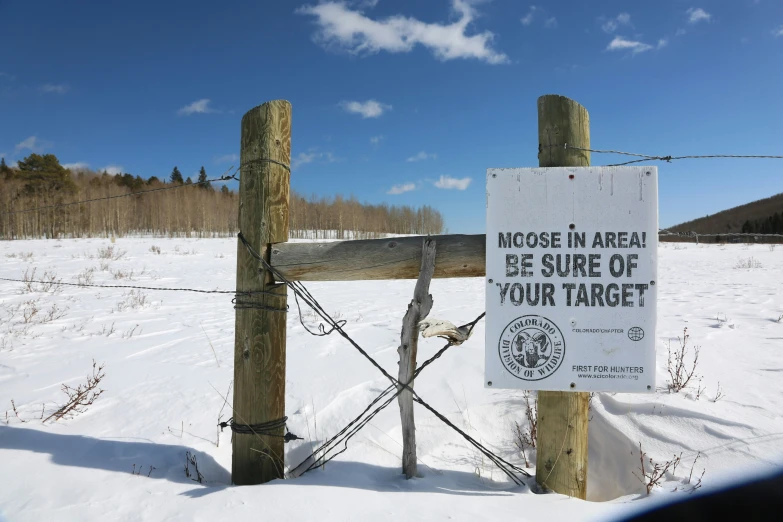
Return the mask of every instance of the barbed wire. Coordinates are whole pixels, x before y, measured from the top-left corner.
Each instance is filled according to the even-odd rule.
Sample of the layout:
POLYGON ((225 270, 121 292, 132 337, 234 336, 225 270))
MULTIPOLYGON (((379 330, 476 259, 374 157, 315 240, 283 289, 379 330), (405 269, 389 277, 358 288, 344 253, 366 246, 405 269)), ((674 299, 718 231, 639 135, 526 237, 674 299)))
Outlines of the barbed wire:
POLYGON ((94 198, 66 203, 56 204, 26 209, 2 212, 0 215, 9 215, 23 213, 34 212, 42 210, 72 206, 100 201, 140 195, 157 192, 177 189, 210 183, 218 181, 238 180, 235 175, 236 171, 230 175, 228 173, 235 168, 232 166, 221 177, 188 184, 180 184, 141 191, 132 192, 124 194, 94 198))
MULTIPOLYGON (((261 256, 252 246, 240 231, 238 237, 252 257, 258 261, 274 276, 275 280, 284 282, 294 293, 299 295, 303 302, 321 317, 333 331, 338 333, 356 349, 391 382, 391 388, 397 388, 397 395, 404 390, 410 391, 414 400, 425 408, 447 425, 458 433, 504 472, 518 485, 525 484, 515 473, 530 477, 529 473, 523 469, 507 461, 487 448, 446 418, 420 397, 410 386, 416 375, 407 383, 403 383, 389 374, 380 364, 349 335, 344 331, 343 326, 329 315, 301 282, 289 280, 261 256)), ((386 401, 380 409, 389 405, 393 397, 386 401)), ((367 421, 357 425, 355 432, 367 423, 367 421)), ((380 397, 375 399, 365 411, 381 399, 380 397)), ((483 314, 473 322, 473 326, 482 318, 483 314)), ((330 460, 346 450, 344 449, 329 459, 330 460)), ((311 464, 305 472, 315 468, 311 464)), ((293 469, 298 469, 303 463, 293 469)), ((355 418, 352 423, 358 422, 355 418)), ((377 414, 378 409, 372 416, 377 414)))
POLYGON ((227 169, 221 177, 188 183, 179 184, 171 186, 132 192, 124 194, 94 198, 66 203, 55 204, 32 208, 12 211, 0 212, 0 215, 10 215, 71 206, 101 201, 140 195, 157 192, 213 183, 213 182, 234 180, 240 181, 236 174, 241 172, 242 168, 262 163, 272 163, 283 167, 290 173, 291 169, 290 166, 282 162, 268 158, 258 158, 246 162, 239 165, 236 169, 232 166, 227 169))
POLYGON ((606 166, 622 166, 647 161, 661 161, 670 162, 685 159, 724 159, 728 158, 743 159, 783 159, 783 155, 732 155, 728 154, 708 155, 659 156, 627 152, 618 150, 594 149, 573 146, 566 143, 559 145, 550 145, 546 146, 539 144, 539 153, 546 149, 560 148, 602 154, 613 154, 637 157, 642 158, 622 163, 611 164, 606 166))
POLYGON ((210 290, 186 288, 152 287, 129 285, 107 285, 80 283, 70 283, 54 280, 13 279, 11 278, 0 277, 1 281, 16 282, 30 284, 61 285, 66 286, 104 288, 141 289, 141 290, 191 292, 209 294, 242 294, 242 295, 259 292, 241 292, 225 290, 210 290))
POLYGON ((734 232, 712 233, 682 232, 674 232, 666 230, 662 230, 658 232, 658 236, 695 237, 720 237, 727 236, 752 237, 756 238, 767 237, 774 237, 783 238, 783 234, 769 233, 752 233, 734 232))

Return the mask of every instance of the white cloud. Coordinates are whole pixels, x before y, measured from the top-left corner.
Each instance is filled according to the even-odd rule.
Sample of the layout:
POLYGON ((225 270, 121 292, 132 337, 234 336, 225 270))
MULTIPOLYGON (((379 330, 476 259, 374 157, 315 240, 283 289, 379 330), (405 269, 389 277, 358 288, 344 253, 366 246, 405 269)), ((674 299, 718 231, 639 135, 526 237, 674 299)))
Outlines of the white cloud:
POLYGON ((638 41, 629 40, 621 36, 616 36, 607 47, 606 50, 613 51, 621 51, 623 50, 632 52, 632 54, 636 54, 654 49, 654 46, 638 41))
POLYGON ((9 164, 8 163, 8 167, 12 168, 13 169, 17 169, 18 167, 18 163, 19 162, 15 161, 9 164))
POLYGON ((291 160, 291 169, 294 170, 306 164, 319 160, 329 163, 337 161, 331 152, 311 152, 305 153, 300 153, 291 160))
POLYGON ((379 117, 387 110, 391 110, 393 106, 381 103, 373 99, 364 102, 354 101, 344 101, 339 104, 346 111, 350 113, 360 114, 364 118, 374 118, 379 117))
POLYGON ((425 160, 430 159, 437 159, 437 154, 429 154, 421 150, 419 153, 411 157, 407 158, 406 162, 413 162, 425 160))
POLYGON ((387 192, 387 194, 394 195, 398 195, 407 192, 412 191, 416 189, 416 183, 405 183, 403 184, 395 185, 390 188, 387 192))
POLYGON ((15 150, 17 153, 23 150, 29 150, 32 152, 39 153, 50 146, 48 143, 44 142, 35 136, 30 136, 15 146, 15 150))
POLYGON ((775 37, 783 37, 783 25, 782 25, 776 29, 772 32, 775 37))
POLYGON ((118 165, 108 165, 99 170, 102 172, 106 172, 111 175, 121 174, 124 172, 124 168, 122 166, 118 165))
POLYGON ((630 20, 630 15, 627 13, 619 13, 616 17, 609 19, 603 23, 601 27, 604 32, 608 33, 612 33, 616 31, 620 26, 632 26, 630 20))
POLYGON ((533 5, 531 5, 527 14, 521 19, 521 23, 525 26, 529 26, 532 22, 534 18, 534 15, 537 9, 537 7, 533 5))
POLYGON ((418 44, 427 48, 439 59, 443 61, 462 58, 472 58, 495 64, 508 63, 508 56, 491 48, 494 33, 487 31, 471 35, 466 34, 468 27, 478 16, 474 7, 476 0, 452 0, 452 8, 459 15, 459 19, 449 24, 429 23, 401 15, 375 20, 365 15, 360 8, 353 10, 343 2, 331 1, 300 7, 295 13, 314 16, 319 29, 315 36, 316 41, 327 47, 343 49, 350 53, 363 56, 384 51, 392 53, 409 52, 418 44))
POLYGON ((657 46, 657 49, 660 49, 667 46, 669 42, 667 38, 662 38, 664 39, 659 39, 657 46))
POLYGON ((557 21, 555 17, 549 17, 545 22, 544 27, 547 28, 556 28, 557 26, 557 21))
POLYGON ((65 168, 74 171, 83 171, 89 169, 89 164, 85 162, 76 162, 74 163, 65 163, 61 165, 65 168))
POLYGON ((686 13, 688 16, 688 23, 695 24, 704 21, 710 22, 712 16, 701 8, 692 8, 687 9, 686 13))
POLYGON ((455 178, 445 175, 441 175, 440 179, 434 182, 434 184, 437 188, 444 189, 449 189, 464 190, 468 187, 472 180, 470 177, 460 178, 455 178))
POLYGON ((181 115, 204 114, 218 112, 210 107, 209 108, 210 99, 201 99, 194 102, 179 109, 178 114, 181 115))
POLYGON ((236 154, 228 154, 215 158, 214 161, 216 163, 226 163, 235 162, 239 160, 239 156, 236 154))
POLYGON ((379 136, 374 136, 369 138, 370 143, 373 145, 378 146, 383 139, 384 139, 384 135, 377 135, 379 136))
POLYGON ((69 86, 65 84, 44 84, 39 87, 40 92, 45 93, 65 94, 69 90, 69 86))
POLYGON ((675 36, 680 36, 685 34, 688 32, 684 29, 680 28, 676 30, 675 36))

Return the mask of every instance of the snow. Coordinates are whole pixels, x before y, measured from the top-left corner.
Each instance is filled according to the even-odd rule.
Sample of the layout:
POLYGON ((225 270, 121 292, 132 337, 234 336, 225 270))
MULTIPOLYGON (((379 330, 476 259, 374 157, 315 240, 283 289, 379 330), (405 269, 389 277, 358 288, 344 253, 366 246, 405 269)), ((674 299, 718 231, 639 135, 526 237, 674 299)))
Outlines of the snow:
MULTIPOLYGON (((232 379, 234 313, 230 295, 147 291, 132 296, 127 289, 61 287, 61 291, 22 293, 23 285, 0 280, 0 520, 218 520, 243 517, 294 520, 543 520, 605 520, 685 496, 705 468, 702 491, 779 468, 783 462, 783 364, 780 352, 783 342, 783 249, 772 251, 767 245, 660 245, 657 394, 597 394, 591 404, 588 502, 553 494, 539 495, 511 483, 462 438, 421 407, 416 409, 420 477, 407 482, 400 473, 401 440, 397 405, 392 404, 350 441, 348 450, 334 461, 299 478, 250 487, 230 487, 230 431, 218 435, 217 424, 232 379), (697 399, 697 383, 677 394, 666 391, 666 343, 688 327, 690 344, 702 346, 697 372, 704 390, 697 399), (62 401, 61 383, 76 387, 90 373, 93 360, 105 364, 104 393, 85 413, 55 422, 41 423, 62 401), (682 462, 649 497, 632 472, 639 474, 639 444, 658 463, 682 454, 682 462), (185 453, 194 454, 207 483, 199 484, 184 476, 185 453), (41 325, 53 304, 66 315, 41 325), (33 301, 40 310, 27 325, 21 324, 33 301), (684 484, 698 452, 693 481, 684 484), (718 381, 725 396, 714 402, 718 381), (21 421, 10 407, 13 398, 21 421)), ((0 243, 0 277, 19 278, 29 269, 54 272, 64 282, 77 282, 93 266, 93 283, 231 290, 234 286, 236 239, 119 238, 113 245, 106 239, 15 241, 0 243), (109 246, 126 254, 107 262, 96 255, 109 246), (132 281, 112 276, 133 270, 132 281)), ((339 336, 313 337, 304 332, 296 313, 289 313, 286 406, 290 431, 306 439, 287 444, 286 465, 296 465, 320 442, 337 432, 389 384, 384 377, 339 336)), ((452 348, 417 379, 417 392, 447 417, 509 461, 523 463, 512 439, 513 421, 523 422, 522 392, 483 388, 483 320, 466 343, 452 348)), ((346 330, 394 375, 402 316, 413 293, 413 280, 306 284, 334 318, 348 320, 346 330)), ((464 325, 484 311, 483 279, 433 280, 433 317, 464 325)), ((443 346, 440 338, 420 339, 420 362, 443 346)), ((308 326, 318 325, 311 312, 303 311, 308 326)))

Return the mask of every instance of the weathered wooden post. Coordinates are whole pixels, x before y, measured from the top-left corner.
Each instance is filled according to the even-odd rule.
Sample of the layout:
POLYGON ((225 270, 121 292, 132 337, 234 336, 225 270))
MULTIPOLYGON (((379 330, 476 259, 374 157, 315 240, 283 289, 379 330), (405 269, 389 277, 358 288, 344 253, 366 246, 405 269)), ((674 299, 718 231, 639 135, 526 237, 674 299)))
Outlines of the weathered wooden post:
MULTIPOLYGON (((251 255, 243 244, 238 242, 236 292, 268 292, 245 297, 236 311, 233 414, 235 427, 233 435, 232 482, 238 485, 257 484, 284 477, 284 445, 282 425, 275 429, 277 436, 262 435, 247 427, 281 419, 285 414, 286 313, 286 286, 275 283, 271 274, 251 255)), ((289 208, 291 129, 291 103, 276 99, 252 109, 242 117, 238 224, 240 231, 253 248, 269 262, 272 244, 287 242, 289 227, 289 208)))
MULTIPOLYGON (((416 284, 413 298, 404 317, 401 333, 401 343, 397 350, 400 357, 398 379, 400 383, 409 383, 413 377, 416 370, 416 363, 418 339, 420 330, 419 323, 428 316, 434 302, 429 292, 429 286, 435 270, 436 244, 435 239, 427 237, 423 242, 422 259, 419 277, 416 284)), ((412 392, 405 390, 397 397, 400 409, 403 443, 402 468, 407 479, 417 476, 417 461, 413 399, 412 392)), ((410 382, 409 386, 413 388, 414 383, 410 382)))
MULTIPOLYGON (((586 500, 588 453, 588 393, 577 392, 538 391, 538 416, 536 481, 540 485, 559 493, 586 500)), ((565 147, 565 145, 586 149, 590 148, 589 114, 585 108, 571 99, 557 95, 544 95, 538 101, 539 167, 590 167, 590 152, 565 147)))

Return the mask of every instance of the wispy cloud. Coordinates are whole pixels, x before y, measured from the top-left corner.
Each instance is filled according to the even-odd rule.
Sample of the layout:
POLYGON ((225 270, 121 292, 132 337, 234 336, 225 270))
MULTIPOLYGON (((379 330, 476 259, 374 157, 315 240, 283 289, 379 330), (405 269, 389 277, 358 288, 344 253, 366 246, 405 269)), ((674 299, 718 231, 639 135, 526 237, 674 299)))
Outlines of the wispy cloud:
POLYGON ((438 180, 434 182, 434 186, 441 189, 445 189, 466 190, 470 184, 472 180, 470 177, 461 178, 454 178, 446 175, 442 175, 438 180))
POLYGON ((783 25, 780 26, 772 31, 773 36, 778 37, 783 37, 783 25))
POLYGON ((337 161, 331 152, 316 152, 312 151, 307 153, 300 153, 291 160, 291 169, 295 170, 303 165, 311 163, 315 161, 322 161, 327 163, 331 163, 337 161))
POLYGON ((379 135, 377 136, 371 136, 369 140, 371 144, 377 147, 381 142, 384 138, 384 136, 383 135, 379 135))
POLYGON ((123 166, 119 165, 115 165, 111 164, 113 165, 108 165, 99 170, 102 172, 106 172, 111 175, 121 174, 125 171, 124 170, 123 166))
POLYGON ((684 29, 680 28, 678 28, 675 33, 675 36, 680 36, 685 34, 688 32, 684 29))
POLYGON ((402 194, 406 192, 412 191, 416 189, 416 184, 411 182, 408 183, 400 184, 392 186, 386 193, 392 195, 397 195, 402 194))
POLYGON ((66 84, 47 84, 40 85, 39 91, 43 93, 47 93, 64 94, 69 90, 69 86, 66 84))
POLYGON ((65 168, 74 171, 83 171, 89 169, 89 164, 85 162, 76 162, 74 163, 65 163, 61 165, 65 168))
POLYGON ((619 14, 615 17, 607 20, 600 26, 602 30, 607 33, 612 33, 616 31, 619 27, 624 26, 628 26, 632 27, 629 14, 624 12, 619 14))
POLYGON ((660 49, 668 45, 668 39, 659 39, 657 46, 654 46, 640 41, 630 40, 620 36, 616 36, 609 44, 606 49, 609 51, 628 51, 635 55, 637 54, 655 49, 660 49))
POLYGON ((201 99, 194 102, 179 109, 178 114, 188 116, 186 115, 212 113, 219 112, 214 109, 210 107, 210 99, 201 99))
POLYGON ((408 53, 418 45, 429 49, 435 57, 443 61, 464 58, 476 59, 492 64, 506 63, 509 59, 506 55, 493 49, 491 45, 494 35, 491 31, 467 35, 468 26, 478 17, 474 6, 477 0, 452 0, 452 8, 460 18, 449 24, 429 23, 401 15, 396 15, 383 19, 373 19, 364 14, 361 7, 353 9, 344 2, 328 1, 313 5, 307 5, 295 10, 297 14, 314 16, 319 31, 314 35, 314 40, 328 48, 342 49, 354 55, 364 56, 384 51, 392 53, 408 53))
POLYGON ((391 105, 385 104, 372 99, 363 102, 355 101, 342 101, 339 105, 347 112, 361 115, 364 118, 376 118, 381 116, 385 111, 393 109, 391 105))
POLYGON ((544 27, 550 29, 556 28, 558 24, 556 18, 554 17, 549 17, 545 22, 544 27))
POLYGON ((37 136, 30 136, 16 145, 14 150, 18 153, 24 150, 30 150, 31 152, 38 153, 42 152, 45 149, 50 147, 49 143, 39 139, 37 136))
POLYGON ((413 156, 407 158, 406 162, 414 162, 426 160, 431 159, 437 159, 437 154, 433 153, 429 154, 421 150, 420 152, 413 156))
POLYGON ((14 81, 16 78, 16 76, 9 73, 4 72, 0 71, 0 80, 14 81))
POLYGON ((532 24, 535 14, 538 8, 534 5, 530 5, 528 12, 520 21, 524 26, 528 26, 532 24))
POLYGON ((214 159, 214 163, 225 163, 236 162, 239 160, 239 156, 236 154, 228 154, 221 156, 217 157, 214 159))
POLYGON ((712 19, 712 15, 708 13, 702 8, 692 8, 687 9, 686 13, 688 16, 688 23, 695 24, 703 21, 708 22, 712 19))

